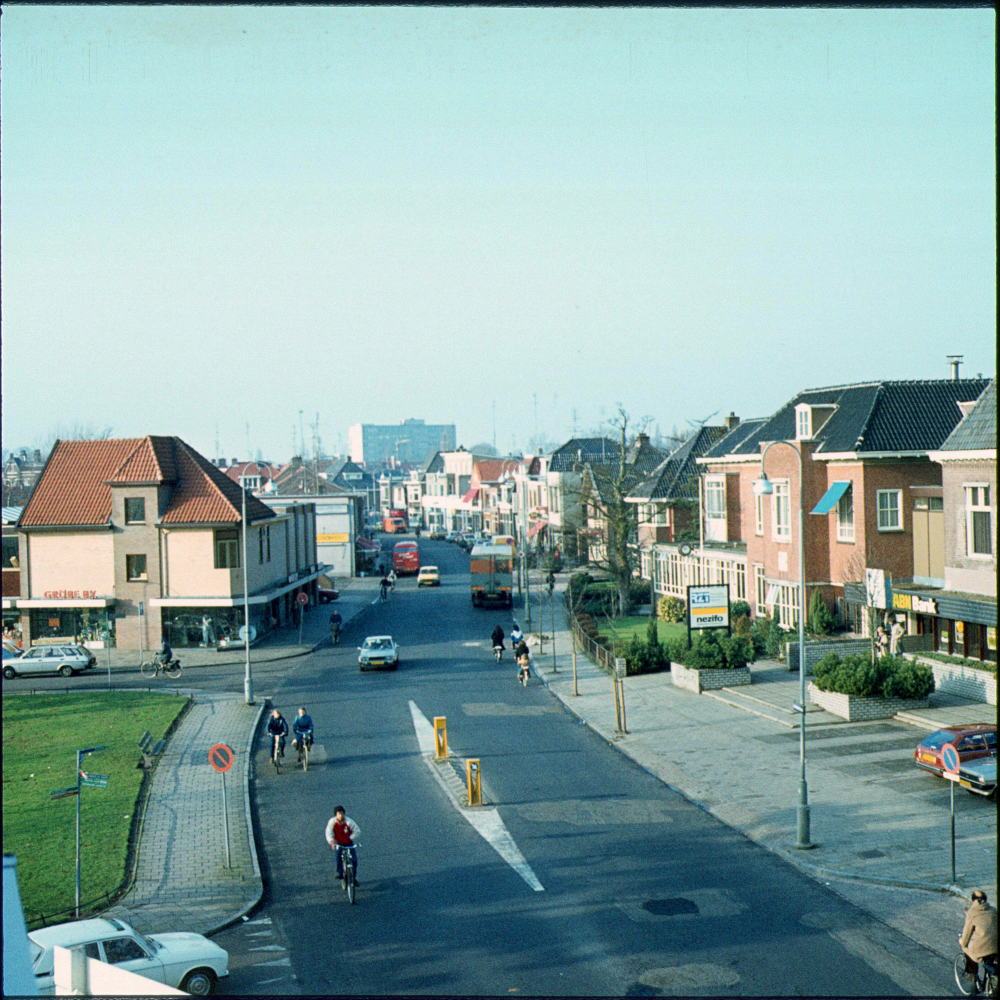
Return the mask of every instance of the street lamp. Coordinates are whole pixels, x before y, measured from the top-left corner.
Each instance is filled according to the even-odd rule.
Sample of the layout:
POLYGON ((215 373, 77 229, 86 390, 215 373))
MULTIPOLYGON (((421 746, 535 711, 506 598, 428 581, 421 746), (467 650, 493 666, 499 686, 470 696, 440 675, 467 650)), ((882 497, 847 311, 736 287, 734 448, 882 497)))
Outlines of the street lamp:
POLYGON ((800 714, 799 738, 800 750, 800 774, 797 813, 797 837, 794 846, 799 849, 809 849, 816 846, 810 839, 810 813, 805 761, 805 652, 804 647, 805 581, 803 494, 804 487, 802 453, 800 449, 786 441, 771 441, 765 448, 761 457, 761 476, 753 483, 753 491, 757 496, 772 495, 774 491, 773 485, 766 475, 764 464, 766 456, 771 447, 777 444, 786 445, 794 451, 798 460, 799 469, 798 538, 799 604, 798 619, 799 659, 799 702, 797 706, 800 714))
POLYGON ((250 635, 247 566, 247 533, 246 492, 245 486, 241 489, 242 497, 242 527, 244 610, 245 675, 244 681, 245 703, 249 705, 254 705, 254 699, 249 649, 250 635))

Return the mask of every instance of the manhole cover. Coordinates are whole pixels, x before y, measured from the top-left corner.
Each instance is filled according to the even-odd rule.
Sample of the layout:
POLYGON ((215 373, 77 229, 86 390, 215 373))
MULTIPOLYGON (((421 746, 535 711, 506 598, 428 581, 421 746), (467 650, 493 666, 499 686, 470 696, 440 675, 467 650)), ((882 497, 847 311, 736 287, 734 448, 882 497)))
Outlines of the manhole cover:
POLYGON ((679 897, 650 900, 643 904, 643 908, 651 914, 669 916, 690 914, 699 915, 698 906, 691 900, 679 897))
POLYGON ((877 849, 863 850, 865 851, 856 852, 857 857, 865 859, 873 859, 886 857, 884 853, 877 849))

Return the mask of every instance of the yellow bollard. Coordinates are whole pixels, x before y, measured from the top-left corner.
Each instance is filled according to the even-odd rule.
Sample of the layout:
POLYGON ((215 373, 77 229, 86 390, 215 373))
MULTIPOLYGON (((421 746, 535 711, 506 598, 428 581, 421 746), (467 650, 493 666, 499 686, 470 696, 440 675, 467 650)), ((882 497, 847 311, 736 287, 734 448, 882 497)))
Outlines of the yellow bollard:
POLYGON ((468 806, 482 805, 481 786, 481 772, 479 759, 466 759, 467 771, 468 806))
POLYGON ((434 717, 434 722, 436 753, 437 760, 447 759, 449 755, 448 752, 446 726, 446 717, 434 717))

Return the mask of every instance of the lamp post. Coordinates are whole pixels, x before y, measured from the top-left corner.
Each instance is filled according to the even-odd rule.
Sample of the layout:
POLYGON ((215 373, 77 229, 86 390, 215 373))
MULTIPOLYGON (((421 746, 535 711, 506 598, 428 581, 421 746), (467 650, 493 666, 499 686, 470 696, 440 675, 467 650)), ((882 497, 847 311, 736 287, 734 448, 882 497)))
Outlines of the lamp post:
POLYGON ((761 477, 753 483, 753 492, 758 495, 773 495, 774 489, 764 470, 765 457, 773 445, 785 445, 794 451, 798 459, 799 475, 798 520, 798 564, 799 586, 798 636, 799 642, 799 702, 797 706, 800 714, 799 738, 800 756, 800 772, 797 814, 797 836, 794 846, 799 849, 809 849, 816 846, 810 839, 810 813, 805 761, 805 673, 804 624, 806 607, 805 602, 804 515, 803 510, 804 472, 801 450, 787 441, 780 440, 768 443, 761 456, 761 477))
POLYGON ((242 548, 244 603, 244 633, 245 655, 245 675, 244 682, 245 704, 254 705, 254 699, 249 649, 250 635, 247 565, 247 538, 246 489, 242 487, 242 548))

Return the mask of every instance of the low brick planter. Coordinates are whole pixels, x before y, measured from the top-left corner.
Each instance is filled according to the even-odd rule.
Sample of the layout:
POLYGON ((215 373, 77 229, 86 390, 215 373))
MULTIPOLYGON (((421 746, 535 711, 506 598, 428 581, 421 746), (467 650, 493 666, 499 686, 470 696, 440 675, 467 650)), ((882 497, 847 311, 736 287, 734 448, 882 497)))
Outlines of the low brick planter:
POLYGON ((914 699, 871 697, 863 697, 819 690, 814 684, 810 683, 808 689, 809 698, 812 703, 833 714, 852 722, 891 718, 900 712, 930 707, 928 699, 914 699))
POLYGON ((728 687, 751 684, 751 673, 749 668, 727 669, 695 669, 673 662, 671 666, 671 674, 674 685, 696 693, 708 690, 716 690, 728 687))
MULTIPOLYGON (((815 664, 829 654, 834 653, 841 657, 850 654, 870 652, 871 647, 868 639, 841 639, 824 641, 810 640, 805 643, 806 676, 812 676, 815 664)), ((786 660, 789 672, 798 672, 799 647, 797 639, 787 641, 786 652, 786 660)))
POLYGON ((934 677, 936 690, 964 697, 968 699, 993 705, 997 705, 997 680, 995 675, 990 672, 963 665, 938 661, 928 657, 922 657, 918 654, 915 659, 931 667, 934 677))

